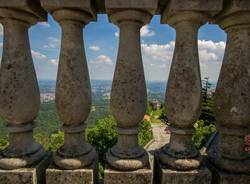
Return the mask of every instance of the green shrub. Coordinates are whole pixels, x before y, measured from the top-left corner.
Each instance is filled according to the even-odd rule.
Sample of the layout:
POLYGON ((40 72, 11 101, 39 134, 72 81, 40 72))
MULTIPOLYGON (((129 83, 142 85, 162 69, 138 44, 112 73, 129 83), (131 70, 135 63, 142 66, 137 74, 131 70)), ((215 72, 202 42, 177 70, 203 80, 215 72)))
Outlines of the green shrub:
POLYGON ((208 140, 211 135, 216 131, 216 129, 215 125, 210 123, 203 120, 200 120, 196 122, 194 126, 196 130, 196 132, 193 137, 193 142, 195 146, 197 149, 201 149, 205 144, 208 140))
POLYGON ((149 121, 142 121, 139 125, 139 132, 138 136, 139 142, 140 145, 145 146, 153 137, 152 131, 151 129, 151 125, 149 121))
POLYGON ((88 142, 95 147, 99 154, 99 160, 100 160, 102 165, 106 164, 105 163, 105 155, 109 148, 110 148, 117 142, 117 138, 116 125, 114 118, 111 116, 108 117, 103 119, 98 120, 97 126, 90 128, 86 130, 86 134, 88 142))
POLYGON ((0 141, 0 150, 1 150, 7 147, 8 145, 9 144, 7 139, 3 138, 1 138, 0 141))
POLYGON ((40 144, 46 149, 44 150, 51 151, 56 151, 59 147, 63 145, 64 141, 64 133, 62 131, 58 131, 60 132, 50 135, 52 136, 48 136, 41 134, 37 134, 34 136, 36 141, 40 144))

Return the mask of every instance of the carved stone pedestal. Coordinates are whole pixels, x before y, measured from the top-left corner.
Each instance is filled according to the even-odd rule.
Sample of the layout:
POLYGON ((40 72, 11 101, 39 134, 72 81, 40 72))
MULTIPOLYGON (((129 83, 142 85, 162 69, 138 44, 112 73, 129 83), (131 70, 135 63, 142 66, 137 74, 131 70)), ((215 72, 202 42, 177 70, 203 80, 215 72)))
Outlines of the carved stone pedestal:
POLYGON ((149 168, 141 169, 134 171, 120 171, 114 170, 108 167, 106 167, 104 177, 105 178, 104 181, 105 184, 152 184, 153 182, 153 173, 152 164, 149 168))
POLYGON ((160 163, 159 160, 158 153, 156 153, 156 159, 155 157, 156 166, 155 170, 158 172, 156 172, 155 181, 153 181, 157 184, 211 184, 212 179, 212 175, 208 168, 204 166, 202 166, 197 169, 192 170, 188 171, 179 171, 175 169, 172 169, 169 167, 160 163))
POLYGON ((47 155, 43 160, 38 163, 34 166, 32 166, 29 168, 23 168, 11 170, 0 170, 0 183, 3 184, 45 184, 45 171, 46 169, 49 165, 51 160, 51 156, 49 155, 47 155))
POLYGON ((95 162, 91 164, 88 168, 71 170, 63 170, 53 165, 50 166, 46 171, 46 184, 97 184, 98 182, 98 159, 96 154, 95 162))
POLYGON ((230 173, 217 168, 211 164, 209 168, 210 168, 211 171, 213 176, 212 180, 212 184, 249 184, 250 182, 250 173, 249 175, 245 174, 242 174, 230 173))

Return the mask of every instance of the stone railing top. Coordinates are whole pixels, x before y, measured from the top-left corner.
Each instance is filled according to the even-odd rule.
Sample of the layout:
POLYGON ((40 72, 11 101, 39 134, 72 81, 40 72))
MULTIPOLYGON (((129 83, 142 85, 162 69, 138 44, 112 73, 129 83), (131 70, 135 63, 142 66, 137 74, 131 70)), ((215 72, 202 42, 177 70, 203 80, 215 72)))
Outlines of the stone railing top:
MULTIPOLYGON (((36 17, 40 21, 46 21, 47 19, 47 12, 43 9, 42 8, 39 0, 2 0, 0 3, 0 8, 3 8, 17 10, 23 11, 27 13, 31 14, 36 17)), ((6 12, 3 12, 1 13, 0 12, 0 17, 6 17, 6 15, 1 15, 6 12)), ((11 16, 11 14, 10 14, 7 16, 11 16)))
POLYGON ((71 9, 78 10, 82 11, 86 13, 89 13, 93 18, 94 20, 96 17, 96 7, 93 0, 57 0, 40 0, 43 7, 47 10, 52 13, 57 10, 62 9, 71 9))
POLYGON ((109 13, 113 11, 128 9, 136 9, 144 11, 146 11, 152 14, 152 15, 155 14, 155 10, 156 10, 158 6, 157 2, 159 1, 157 0, 125 0, 127 1, 121 0, 107 0, 105 1, 106 9, 108 12, 109 13))
POLYGON ((224 16, 235 13, 239 11, 250 11, 250 1, 248 0, 231 0, 226 3, 223 4, 225 4, 223 12, 221 12, 224 16))
POLYGON ((250 16, 249 14, 250 10, 250 1, 248 0, 231 0, 226 3, 224 3, 224 8, 219 14, 214 17, 214 21, 218 24, 224 29, 226 29, 234 25, 242 25, 249 24, 250 16))
POLYGON ((165 6, 165 7, 162 12, 162 17, 161 22, 164 23, 168 23, 168 19, 171 18, 171 15, 177 13, 175 12, 180 12, 180 13, 188 11, 203 12, 208 13, 206 14, 214 15, 221 11, 223 8, 223 0, 188 0, 190 1, 182 0, 169 0, 169 1, 165 6))

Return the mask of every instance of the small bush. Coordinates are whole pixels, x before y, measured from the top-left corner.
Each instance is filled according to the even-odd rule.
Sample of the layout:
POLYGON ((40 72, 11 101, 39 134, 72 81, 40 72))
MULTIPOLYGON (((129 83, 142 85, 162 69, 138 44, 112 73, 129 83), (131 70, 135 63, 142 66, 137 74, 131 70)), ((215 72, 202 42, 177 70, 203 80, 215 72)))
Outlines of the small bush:
POLYGON ((48 136, 41 134, 37 134, 34 136, 36 141, 40 144, 46 149, 44 150, 51 151, 55 151, 60 147, 63 145, 64 141, 64 133, 62 131, 58 131, 60 132, 50 135, 52 136, 48 136))
POLYGON ((0 150, 1 150, 5 149, 8 145, 9 144, 7 139, 3 138, 1 139, 0 140, 0 150))
POLYGON ((211 135, 216 131, 216 129, 215 125, 210 123, 203 120, 200 120, 196 122, 194 126, 196 130, 196 132, 193 137, 193 142, 195 146, 197 149, 201 149, 206 143, 211 135))
POLYGON ((108 117, 103 119, 98 120, 97 126, 90 128, 86 130, 86 134, 88 142, 95 147, 99 154, 99 160, 100 160, 102 165, 106 164, 105 163, 105 155, 109 148, 110 148, 117 142, 117 138, 116 125, 114 118, 111 116, 108 117))
POLYGON ((139 126, 139 132, 138 136, 139 142, 140 145, 145 146, 153 137, 152 131, 151 129, 151 125, 149 121, 144 121, 140 123, 139 126))

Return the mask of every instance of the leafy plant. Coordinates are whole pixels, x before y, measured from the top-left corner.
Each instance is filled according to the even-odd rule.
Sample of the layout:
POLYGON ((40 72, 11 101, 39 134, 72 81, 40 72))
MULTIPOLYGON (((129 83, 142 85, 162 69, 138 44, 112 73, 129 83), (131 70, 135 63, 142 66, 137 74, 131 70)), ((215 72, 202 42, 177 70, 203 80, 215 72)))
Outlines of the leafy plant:
POLYGON ((103 119, 98 120, 97 126, 87 129, 86 134, 88 142, 95 147, 99 154, 99 159, 102 165, 106 164, 105 163, 105 155, 109 148, 110 148, 117 142, 117 138, 116 125, 114 118, 111 116, 108 117, 103 119))
POLYGON ((193 137, 193 142, 195 146, 197 149, 201 149, 205 144, 208 140, 211 135, 216 131, 216 129, 215 125, 212 124, 203 120, 200 120, 196 122, 194 126, 196 130, 196 132, 193 137))
POLYGON ((139 126, 139 132, 138 136, 139 144, 143 146, 145 146, 153 137, 152 131, 151 129, 151 125, 149 121, 144 121, 140 123, 139 126))

